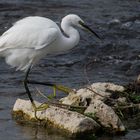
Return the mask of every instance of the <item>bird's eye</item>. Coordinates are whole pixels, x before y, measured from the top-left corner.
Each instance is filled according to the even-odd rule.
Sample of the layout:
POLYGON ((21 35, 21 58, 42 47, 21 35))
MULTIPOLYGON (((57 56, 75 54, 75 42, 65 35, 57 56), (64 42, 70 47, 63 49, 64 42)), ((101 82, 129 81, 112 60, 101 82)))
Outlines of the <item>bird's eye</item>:
POLYGON ((83 22, 79 20, 78 23, 81 24, 83 22))
POLYGON ((84 25, 84 23, 80 20, 78 23, 81 25, 84 25))

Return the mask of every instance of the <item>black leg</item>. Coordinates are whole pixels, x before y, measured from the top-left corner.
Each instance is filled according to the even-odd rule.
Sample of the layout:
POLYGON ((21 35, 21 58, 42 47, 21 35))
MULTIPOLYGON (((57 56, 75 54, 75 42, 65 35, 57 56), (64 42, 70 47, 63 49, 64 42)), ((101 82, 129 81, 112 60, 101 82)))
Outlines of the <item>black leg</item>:
POLYGON ((35 117, 37 120, 41 120, 37 117, 37 111, 40 111, 45 109, 48 108, 48 104, 45 103, 38 107, 36 107, 36 106, 33 99, 29 89, 28 86, 28 78, 30 71, 31 67, 29 67, 26 73, 24 81, 24 86, 26 90, 26 94, 27 93, 30 100, 34 109, 35 113, 35 117))
POLYGON ((24 81, 24 86, 26 90, 26 94, 27 93, 30 100, 33 106, 35 107, 34 101, 31 95, 30 91, 28 87, 28 83, 27 85, 28 81, 28 76, 31 68, 30 66, 26 73, 24 81))
POLYGON ((30 84, 35 84, 48 86, 56 88, 56 89, 66 93, 68 93, 72 91, 75 92, 73 90, 69 88, 62 85, 58 85, 50 82, 43 82, 31 80, 27 80, 27 83, 30 84))
POLYGON ((30 84, 35 84, 48 86, 53 87, 51 86, 56 86, 56 84, 49 82, 43 82, 31 80, 27 80, 27 83, 30 84))

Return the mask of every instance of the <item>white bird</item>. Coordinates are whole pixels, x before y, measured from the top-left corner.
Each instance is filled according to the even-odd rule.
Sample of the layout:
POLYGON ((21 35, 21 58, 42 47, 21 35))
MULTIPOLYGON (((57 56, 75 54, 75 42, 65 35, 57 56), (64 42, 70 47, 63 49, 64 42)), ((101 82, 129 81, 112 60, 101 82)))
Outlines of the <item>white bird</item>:
POLYGON ((60 29, 56 23, 48 18, 36 16, 32 16, 24 18, 18 21, 9 29, 1 35, 0 40, 0 56, 5 57, 6 63, 13 67, 17 70, 25 71, 26 75, 24 81, 24 85, 27 93, 32 104, 34 105, 34 101, 29 90, 28 85, 28 77, 31 67, 39 61, 40 59, 49 54, 55 54, 62 53, 71 49, 76 46, 79 42, 80 37, 79 33, 75 28, 76 26, 87 29, 91 32, 94 33, 99 39, 99 36, 86 25, 85 24, 83 20, 78 16, 74 14, 69 14, 62 19, 61 25, 62 31, 60 29))

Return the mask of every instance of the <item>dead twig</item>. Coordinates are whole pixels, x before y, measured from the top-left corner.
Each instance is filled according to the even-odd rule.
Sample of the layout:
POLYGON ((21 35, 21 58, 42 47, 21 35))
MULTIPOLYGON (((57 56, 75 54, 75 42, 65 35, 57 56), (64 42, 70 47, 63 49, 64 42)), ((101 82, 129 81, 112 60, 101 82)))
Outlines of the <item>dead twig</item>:
POLYGON ((106 98, 112 101, 113 101, 115 100, 109 97, 105 96, 104 96, 98 93, 94 90, 88 87, 85 88, 96 94, 97 95, 102 96, 100 97, 106 98))
POLYGON ((131 104, 123 106, 117 106, 111 107, 114 109, 125 109, 132 108, 136 107, 136 108, 140 109, 140 103, 136 104, 131 104))
POLYGON ((88 107, 83 106, 79 106, 71 105, 64 104, 54 101, 52 101, 45 95, 37 88, 36 89, 40 95, 49 100, 41 105, 45 105, 46 104, 59 107, 70 110, 76 110, 74 109, 78 110, 81 109, 79 110, 84 110, 88 107))

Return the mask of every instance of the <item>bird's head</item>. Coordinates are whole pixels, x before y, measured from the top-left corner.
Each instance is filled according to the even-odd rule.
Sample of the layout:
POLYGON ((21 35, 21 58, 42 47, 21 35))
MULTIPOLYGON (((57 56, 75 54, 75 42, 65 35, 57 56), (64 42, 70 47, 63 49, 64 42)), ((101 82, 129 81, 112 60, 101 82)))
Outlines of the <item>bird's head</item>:
POLYGON ((85 23, 78 15, 72 14, 70 14, 66 16, 62 19, 68 20, 66 21, 72 26, 77 26, 83 29, 85 29, 89 31, 94 34, 97 38, 101 39, 97 33, 95 32, 86 24, 85 23))

